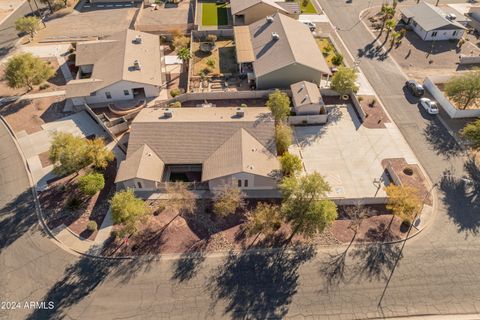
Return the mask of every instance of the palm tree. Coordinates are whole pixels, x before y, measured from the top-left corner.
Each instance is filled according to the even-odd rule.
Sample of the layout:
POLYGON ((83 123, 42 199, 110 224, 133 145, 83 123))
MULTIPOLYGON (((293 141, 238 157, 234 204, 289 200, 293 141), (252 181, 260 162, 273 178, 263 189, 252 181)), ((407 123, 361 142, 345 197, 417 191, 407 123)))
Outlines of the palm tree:
POLYGON ((188 62, 191 58, 191 54, 189 49, 185 47, 183 47, 179 49, 177 53, 178 58, 180 59, 184 62, 188 62))
POLYGON ((391 32, 394 31, 395 28, 397 24, 396 20, 392 18, 393 19, 388 19, 385 24, 385 28, 387 29, 387 33, 386 36, 385 41, 387 41, 391 32))
POLYGON ((380 30, 380 35, 382 34, 386 24, 387 20, 392 19, 395 14, 395 8, 392 6, 387 5, 383 5, 381 9, 381 13, 383 14, 381 32, 380 30))

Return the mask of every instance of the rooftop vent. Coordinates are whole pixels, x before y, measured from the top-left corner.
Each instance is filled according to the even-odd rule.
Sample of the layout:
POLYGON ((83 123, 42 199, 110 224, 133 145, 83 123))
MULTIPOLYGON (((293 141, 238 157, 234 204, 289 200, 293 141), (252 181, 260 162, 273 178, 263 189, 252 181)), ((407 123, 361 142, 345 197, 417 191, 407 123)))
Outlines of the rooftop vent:
POLYGON ((451 13, 450 13, 446 15, 446 19, 447 19, 451 21, 457 20, 455 19, 457 18, 455 14, 451 13))
POLYGON ((274 21, 274 17, 272 16, 267 16, 266 19, 267 22, 270 23, 274 21))
POLYGON ((167 118, 172 118, 173 116, 173 110, 172 110, 168 108, 166 109, 165 109, 164 113, 164 117, 167 118))
POLYGON ((274 32, 273 31, 271 35, 273 40, 279 40, 280 37, 278 33, 274 32))
POLYGON ((134 38, 133 43, 137 44, 141 44, 142 42, 142 40, 141 35, 138 35, 134 38))
POLYGON ((240 107, 239 106, 236 110, 236 116, 239 117, 243 117, 244 115, 244 109, 240 107))
POLYGON ((135 70, 141 70, 141 66, 138 60, 134 60, 133 65, 135 70))

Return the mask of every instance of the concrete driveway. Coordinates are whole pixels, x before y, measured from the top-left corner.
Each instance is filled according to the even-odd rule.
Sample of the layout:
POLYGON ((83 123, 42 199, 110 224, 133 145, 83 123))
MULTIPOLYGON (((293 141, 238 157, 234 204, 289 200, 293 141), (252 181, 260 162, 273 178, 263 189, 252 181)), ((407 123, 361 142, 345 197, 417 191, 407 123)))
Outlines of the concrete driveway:
POLYGON ((54 132, 59 131, 71 133, 78 136, 87 137, 92 135, 99 136, 104 136, 104 130, 85 112, 83 111, 78 113, 68 116, 59 120, 48 123, 42 125, 43 130, 29 135, 22 131, 17 134, 19 144, 26 158, 33 176, 34 181, 40 190, 46 186, 47 181, 55 177, 52 171, 53 165, 44 166, 39 156, 48 152, 51 145, 51 136, 54 132))
POLYGON ((361 125, 352 106, 334 108, 331 114, 329 124, 321 126, 294 127, 296 143, 290 148, 290 152, 299 155, 302 159, 307 173, 317 172, 325 176, 332 188, 330 196, 336 198, 356 199, 365 198, 382 198, 386 196, 383 186, 389 181, 385 175, 381 160, 389 158, 405 158, 409 164, 418 164, 418 160, 394 123, 385 123, 386 128, 380 129, 369 129, 361 125), (386 181, 380 184, 373 182, 380 180, 386 181))

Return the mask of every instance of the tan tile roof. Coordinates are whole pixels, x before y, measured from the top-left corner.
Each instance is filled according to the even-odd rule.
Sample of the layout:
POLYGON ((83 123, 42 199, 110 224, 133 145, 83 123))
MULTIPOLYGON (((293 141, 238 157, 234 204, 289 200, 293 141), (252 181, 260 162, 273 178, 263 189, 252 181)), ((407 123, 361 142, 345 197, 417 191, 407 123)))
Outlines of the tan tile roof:
POLYGON ((93 64, 93 70, 92 75, 89 81, 81 80, 70 80, 66 87, 66 97, 68 98, 88 95, 92 92, 108 86, 122 80, 151 85, 161 86, 164 81, 164 76, 162 70, 162 57, 159 36, 136 31, 130 29, 115 34, 103 40, 93 41, 77 44, 76 65, 86 65, 93 64), (134 60, 138 60, 141 67, 140 71, 133 68, 134 60), (141 36, 142 42, 138 44, 133 41, 137 35, 141 36))
POLYGON ((161 182, 164 168, 164 163, 150 147, 144 144, 134 152, 128 154, 128 158, 120 163, 119 169, 116 176, 115 183, 137 178, 153 181, 161 182))
POLYGON ((288 12, 273 0, 231 0, 230 3, 231 9, 231 13, 233 14, 237 14, 251 7, 260 3, 263 3, 273 7, 278 10, 284 12, 288 12))
POLYGON ((252 44, 252 41, 249 26, 235 26, 234 29, 235 45, 237 62, 240 63, 251 62, 255 61, 255 56, 252 44))
POLYGON ((270 152, 267 148, 243 128, 238 130, 226 141, 203 162, 202 181, 206 181, 217 178, 241 172, 250 173, 262 176, 273 177, 279 168, 279 163, 275 155, 270 152))
POLYGON ((273 17, 273 22, 269 22, 264 18, 250 25, 249 26, 254 51, 256 59, 253 63, 254 70, 257 77, 264 75, 294 63, 303 65, 319 71, 325 74, 330 74, 330 70, 311 33, 308 27, 302 23, 296 20, 282 14, 276 13, 273 17), (272 34, 274 32, 279 35, 279 40, 272 40, 272 34))
POLYGON ((146 144, 167 164, 201 164, 208 158, 236 132, 242 128, 256 139, 272 153, 276 155, 274 137, 274 122, 267 108, 261 107, 244 108, 244 117, 235 116, 236 108, 224 107, 226 108, 182 108, 174 109, 174 114, 172 118, 164 118, 165 109, 157 108, 149 108, 142 110, 132 122, 128 148, 128 154, 132 153, 146 144))
POLYGON ((314 104, 319 104, 323 105, 324 103, 318 87, 316 84, 306 81, 301 81, 291 85, 292 97, 293 105, 296 107, 300 107, 305 105, 314 104))

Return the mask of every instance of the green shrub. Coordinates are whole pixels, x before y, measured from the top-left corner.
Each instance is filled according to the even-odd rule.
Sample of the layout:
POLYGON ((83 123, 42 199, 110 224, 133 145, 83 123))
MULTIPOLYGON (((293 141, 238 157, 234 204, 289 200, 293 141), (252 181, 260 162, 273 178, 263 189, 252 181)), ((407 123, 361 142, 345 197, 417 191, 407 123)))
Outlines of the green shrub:
POLYGON ((96 222, 92 220, 90 220, 87 225, 87 230, 93 232, 97 231, 98 227, 96 222))
POLYGON ((41 90, 44 90, 50 87, 50 85, 46 83, 39 86, 40 91, 41 90))
POLYGON ((343 64, 343 62, 344 58, 342 54, 338 53, 336 53, 334 57, 333 57, 331 61, 332 61, 332 64, 336 65, 334 66, 339 66, 343 64))
POLYGON ((177 101, 173 102, 169 104, 169 108, 181 108, 182 106, 181 102, 180 101, 177 101))
POLYGON ((215 59, 211 58, 209 58, 206 63, 208 66, 213 68, 214 67, 216 62, 215 59))
POLYGON ((85 194, 91 196, 95 195, 98 192, 104 188, 105 184, 104 176, 103 175, 99 173, 91 172, 79 178, 79 186, 81 191, 85 194))
POLYGON ((173 97, 175 97, 183 93, 183 90, 179 88, 175 88, 170 90, 170 95, 173 97))
POLYGON ((247 104, 243 103, 239 106, 242 108, 247 108, 248 107, 247 104))

